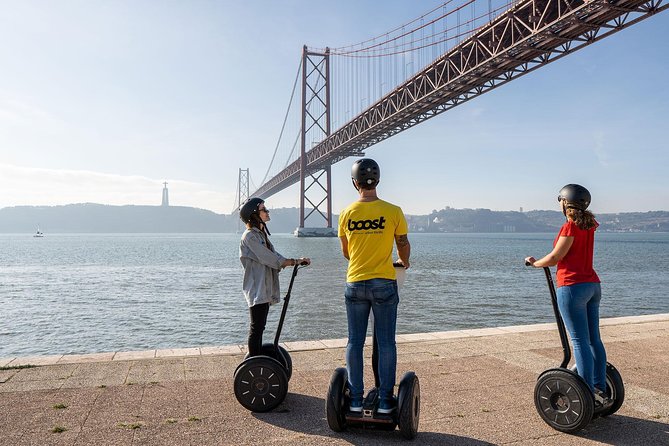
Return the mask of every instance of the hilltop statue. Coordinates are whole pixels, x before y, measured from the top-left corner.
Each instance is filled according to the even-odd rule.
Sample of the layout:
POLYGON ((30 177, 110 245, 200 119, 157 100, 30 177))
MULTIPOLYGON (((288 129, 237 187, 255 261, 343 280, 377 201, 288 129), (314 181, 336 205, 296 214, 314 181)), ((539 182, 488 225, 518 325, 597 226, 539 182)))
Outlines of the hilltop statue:
POLYGON ((164 182, 164 187, 162 191, 162 202, 161 206, 166 207, 170 206, 169 205, 169 199, 168 195, 167 182, 164 182))

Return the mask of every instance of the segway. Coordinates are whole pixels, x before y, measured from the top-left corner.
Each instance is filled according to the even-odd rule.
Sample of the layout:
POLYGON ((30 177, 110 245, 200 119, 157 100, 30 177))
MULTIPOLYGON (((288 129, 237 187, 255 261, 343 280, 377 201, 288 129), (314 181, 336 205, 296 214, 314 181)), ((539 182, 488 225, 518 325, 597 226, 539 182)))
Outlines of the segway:
POLYGON ((247 409, 256 412, 266 412, 272 410, 282 403, 287 394, 289 381, 292 374, 292 361, 289 353, 278 343, 286 314, 294 281, 298 270, 302 264, 294 266, 288 290, 285 297, 279 322, 273 343, 263 344, 261 355, 251 357, 247 354, 243 362, 239 364, 234 373, 234 389, 235 395, 240 404, 247 409))
MULTIPOLYGON (((556 430, 567 433, 575 432, 585 427, 594 417, 612 415, 622 406, 625 394, 624 385, 620 374, 614 366, 607 362, 606 371, 606 391, 610 398, 609 403, 602 405, 596 405, 591 391, 588 385, 578 373, 575 366, 567 368, 572 357, 564 323, 559 311, 556 292, 552 276, 549 267, 544 268, 563 351, 563 360, 559 367, 546 370, 538 378, 534 392, 534 400, 537 412, 546 423, 556 430)), ((531 265, 526 261, 527 266, 531 265)))
MULTIPOLYGON (((375 387, 370 390, 363 400, 362 413, 354 413, 349 411, 350 399, 350 390, 348 384, 348 376, 346 368, 341 367, 336 369, 332 375, 327 394, 325 408, 328 425, 334 432, 340 432, 345 430, 349 427, 386 430, 391 431, 398 427, 402 435, 407 439, 412 439, 417 435, 420 411, 420 388, 418 376, 412 371, 406 372, 400 381, 398 394, 396 398, 396 409, 390 414, 381 414, 377 412, 379 402, 378 393, 379 384, 378 369, 378 348, 375 335, 374 334, 372 361, 375 380, 375 387)), ((398 284, 403 283, 405 271, 403 265, 393 264, 396 268, 398 284)))

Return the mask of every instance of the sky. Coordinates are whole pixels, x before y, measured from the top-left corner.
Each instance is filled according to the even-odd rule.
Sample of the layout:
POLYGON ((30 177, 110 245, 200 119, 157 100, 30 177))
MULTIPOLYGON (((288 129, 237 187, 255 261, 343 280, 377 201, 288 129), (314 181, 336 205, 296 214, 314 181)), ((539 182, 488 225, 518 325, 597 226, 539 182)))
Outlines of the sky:
MULTIPOLYGON (((89 202, 118 205, 160 205, 163 182, 168 182, 171 205, 191 206, 228 214, 233 210, 240 168, 249 168, 253 183, 258 187, 270 161, 280 131, 303 45, 317 48, 346 46, 386 32, 440 5, 444 1, 416 0, 290 0, 220 1, 74 0, 0 0, 0 191, 0 208, 23 205, 56 205, 89 202)), ((556 194, 565 183, 581 183, 592 192, 594 213, 669 210, 669 143, 667 139, 669 52, 669 13, 665 11, 429 120, 366 150, 366 155, 379 161, 382 174, 379 196, 401 206, 407 214, 426 214, 446 207, 503 210, 558 209, 556 194)), ((332 166, 333 211, 337 213, 358 196, 350 183, 351 158, 332 166)), ((300 206, 297 184, 267 199, 269 208, 300 206)))

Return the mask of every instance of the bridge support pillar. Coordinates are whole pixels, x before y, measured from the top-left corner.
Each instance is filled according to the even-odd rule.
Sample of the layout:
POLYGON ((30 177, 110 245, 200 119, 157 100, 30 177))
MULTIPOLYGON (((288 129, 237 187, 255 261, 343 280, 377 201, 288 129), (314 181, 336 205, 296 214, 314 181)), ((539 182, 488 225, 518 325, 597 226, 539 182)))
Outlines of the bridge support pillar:
POLYGON ((330 99, 329 48, 323 53, 310 51, 304 45, 302 59, 302 111, 301 134, 300 177, 300 206, 299 225, 294 234, 300 237, 329 237, 336 236, 336 232, 332 226, 331 183, 331 169, 330 165, 320 170, 307 171, 306 153, 307 149, 307 138, 311 141, 320 141, 327 138, 330 134, 330 99), (325 223, 325 227, 305 227, 306 220, 313 214, 320 215, 325 223), (307 214, 306 203, 311 207, 307 214))
POLYGON ((331 168, 329 166, 322 170, 308 174, 301 178, 300 184, 301 188, 300 195, 300 224, 293 234, 299 237, 333 237, 337 235, 332 225, 331 186, 331 168), (308 217, 317 212, 325 221, 326 227, 305 227, 305 222, 308 217), (311 208, 305 216, 306 202, 311 208), (325 205, 325 210, 321 209, 325 205))
MULTIPOLYGON (((250 198, 249 191, 249 169, 243 169, 239 168, 238 184, 236 202, 236 208, 233 212, 233 214, 239 211, 244 203, 250 198)), ((241 220, 237 218, 237 232, 241 232, 241 220)))

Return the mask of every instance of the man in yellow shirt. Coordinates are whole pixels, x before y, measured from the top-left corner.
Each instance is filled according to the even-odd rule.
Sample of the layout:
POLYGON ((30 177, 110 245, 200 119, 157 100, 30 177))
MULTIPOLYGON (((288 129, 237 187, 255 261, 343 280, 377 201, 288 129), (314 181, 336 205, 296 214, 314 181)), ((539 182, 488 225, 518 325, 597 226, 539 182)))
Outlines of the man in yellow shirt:
POLYGON ((374 333, 378 347, 379 397, 378 413, 391 414, 396 406, 393 394, 395 382, 397 353, 395 340, 397 309, 399 298, 393 259, 393 241, 397 246, 398 260, 405 268, 409 268, 410 246, 407 236, 408 230, 407 223, 401 208, 378 198, 376 188, 380 179, 380 168, 373 159, 364 158, 356 161, 352 168, 352 181, 359 194, 359 199, 350 205, 340 214, 338 232, 344 257, 349 260, 345 296, 348 324, 348 340, 346 356, 351 402, 349 410, 356 413, 361 413, 364 392, 363 375, 363 352, 370 310, 374 313, 374 333))

